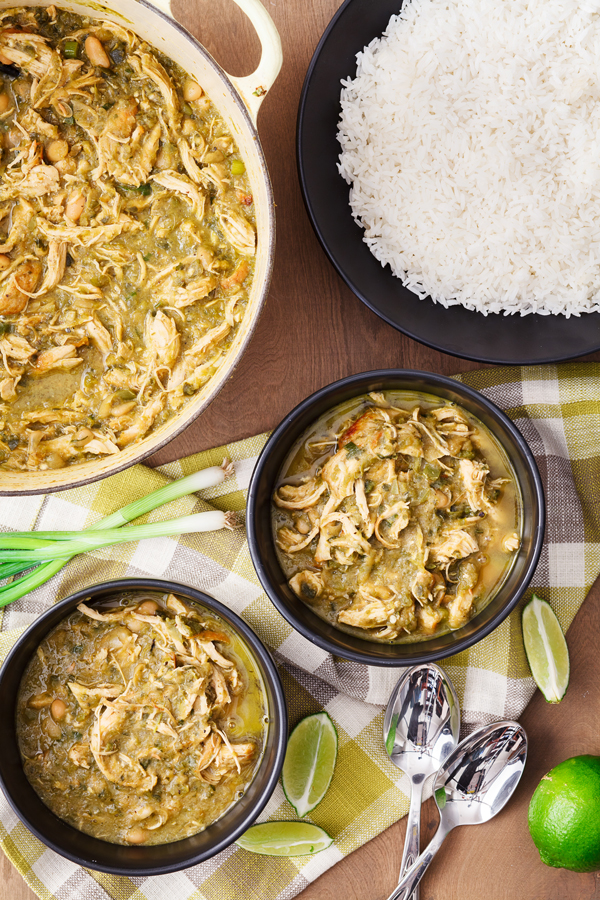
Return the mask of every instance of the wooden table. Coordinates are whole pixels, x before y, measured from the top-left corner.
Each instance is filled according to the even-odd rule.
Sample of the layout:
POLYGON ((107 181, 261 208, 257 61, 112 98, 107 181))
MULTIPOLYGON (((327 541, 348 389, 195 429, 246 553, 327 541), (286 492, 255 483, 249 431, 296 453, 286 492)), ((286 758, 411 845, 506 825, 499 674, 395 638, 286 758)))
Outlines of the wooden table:
MULTIPOLYGON (((259 130, 272 177, 277 207, 277 249, 274 279, 261 321, 238 368, 210 408, 178 438, 150 460, 155 465, 272 428, 299 401, 319 387, 346 375, 377 367, 397 366, 426 369, 448 375, 475 368, 479 365, 430 350, 394 331, 363 306, 347 289, 324 256, 307 220, 297 180, 294 142, 297 106, 304 75, 319 38, 339 4, 339 0, 263 0, 279 29, 283 41, 284 67, 259 116, 259 130)), ((555 708, 548 705, 538 693, 521 719, 530 737, 529 762, 515 798, 500 816, 485 826, 459 829, 449 837, 422 884, 421 900, 589 900, 600 897, 600 875, 572 873, 543 866, 527 831, 526 814, 530 796, 543 773, 566 757, 583 753, 600 754, 599 716, 600 702, 600 585, 596 584, 568 634, 573 669, 567 698, 555 708)), ((300 895, 304 900, 384 900, 396 883, 404 837, 402 821, 334 867, 300 895)), ((259 57, 259 43, 243 14, 228 0, 174 0, 175 13, 232 75, 251 72, 259 57)), ((0 900, 33 900, 34 896, 6 859, 0 856, 0 900)), ((423 814, 424 841, 434 832, 438 818, 430 801, 423 814)), ((600 360, 600 353, 586 358, 600 360)))

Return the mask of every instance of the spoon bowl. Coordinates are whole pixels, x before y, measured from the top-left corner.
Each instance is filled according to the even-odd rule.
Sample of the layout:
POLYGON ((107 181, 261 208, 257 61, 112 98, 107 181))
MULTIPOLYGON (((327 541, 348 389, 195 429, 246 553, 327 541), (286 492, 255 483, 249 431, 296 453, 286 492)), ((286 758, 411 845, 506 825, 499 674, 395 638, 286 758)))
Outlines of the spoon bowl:
POLYGON ((431 663, 412 667, 401 677, 393 690, 388 703, 384 720, 384 737, 387 752, 392 762, 411 777, 416 764, 426 777, 435 774, 457 744, 460 726, 460 707, 454 687, 442 669, 431 663))
POLYGON ((460 825, 480 824, 488 821, 501 811, 512 795, 519 781, 525 764, 527 752, 527 739, 524 729, 515 722, 501 722, 480 729, 467 738, 446 761, 437 775, 434 786, 434 796, 440 812, 441 824, 446 824, 449 830, 460 825))
MULTIPOLYGON (((400 874, 412 866, 420 852, 420 816, 424 783, 427 777, 435 774, 458 743, 460 724, 460 711, 458 699, 453 686, 441 668, 434 664, 424 664, 410 669, 400 679, 391 694, 384 720, 384 740, 390 760, 409 777, 411 784, 410 807, 408 817, 405 843, 400 874)), ((414 888, 413 900, 418 900, 418 888, 414 888)))
POLYGON ((516 789, 525 765, 527 753, 527 737, 525 731, 517 722, 501 721, 479 729, 461 742, 445 761, 434 782, 434 795, 440 814, 440 825, 430 844, 401 879, 389 900, 408 900, 449 832, 460 825, 480 824, 488 821, 501 811, 516 789))

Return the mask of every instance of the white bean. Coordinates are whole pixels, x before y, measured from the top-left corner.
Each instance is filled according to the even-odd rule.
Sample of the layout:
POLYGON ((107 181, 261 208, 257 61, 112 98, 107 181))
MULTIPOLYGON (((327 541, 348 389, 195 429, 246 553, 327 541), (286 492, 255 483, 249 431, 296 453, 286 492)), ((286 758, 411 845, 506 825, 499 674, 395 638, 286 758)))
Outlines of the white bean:
POLYGON ((182 124, 182 131, 185 136, 189 136, 191 134, 196 130, 195 125, 192 119, 186 118, 182 124))
POLYGON ((125 838, 128 843, 135 844, 139 844, 143 843, 147 840, 149 835, 147 830, 139 826, 134 826, 126 834, 125 838))
POLYGON ((46 148, 46 156, 49 162, 54 163, 64 159, 68 155, 69 149, 68 141, 60 139, 62 140, 54 140, 50 141, 46 148))
POLYGON ((197 82, 191 79, 187 79, 183 87, 183 97, 186 102, 194 101, 203 96, 203 90, 197 82))
POLYGON ((5 134, 4 140, 5 146, 10 148, 15 147, 19 145, 23 137, 21 133, 18 129, 13 127, 5 134))
POLYGON ((86 198, 81 194, 77 193, 69 197, 66 204, 65 212, 67 218, 74 222, 78 221, 86 205, 86 198))
POLYGON ((56 698, 52 703, 50 708, 51 714, 54 720, 58 721, 62 720, 65 716, 67 711, 67 706, 65 702, 60 698, 56 698))
POLYGON ((50 717, 43 719, 41 726, 43 732, 49 737, 53 739, 57 739, 61 737, 62 733, 61 727, 50 717))
POLYGON ((85 45, 85 51, 92 65, 108 68, 110 67, 110 61, 101 42, 97 37, 91 35, 86 38, 85 45))
POLYGON ((158 603, 154 601, 150 600, 146 600, 141 603, 136 610, 139 614, 144 615, 148 615, 150 616, 155 615, 159 607, 158 603))
POLYGON ((77 167, 74 159, 70 157, 65 158, 57 161, 54 165, 58 172, 62 175, 68 174, 71 175, 75 174, 77 167))
POLYGON ((436 489, 435 492, 436 501, 435 505, 437 509, 442 509, 448 506, 450 501, 448 496, 442 491, 436 489))

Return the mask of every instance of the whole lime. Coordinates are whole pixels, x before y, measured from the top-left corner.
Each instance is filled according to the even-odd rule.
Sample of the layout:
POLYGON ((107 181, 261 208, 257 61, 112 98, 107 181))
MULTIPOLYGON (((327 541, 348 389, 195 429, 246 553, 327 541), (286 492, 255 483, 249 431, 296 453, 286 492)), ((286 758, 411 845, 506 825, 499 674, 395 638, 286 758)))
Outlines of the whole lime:
POLYGON ((564 868, 579 872, 588 872, 600 870, 600 756, 583 755, 568 759, 558 765, 542 778, 531 799, 528 816, 529 830, 544 863, 551 866, 564 868))

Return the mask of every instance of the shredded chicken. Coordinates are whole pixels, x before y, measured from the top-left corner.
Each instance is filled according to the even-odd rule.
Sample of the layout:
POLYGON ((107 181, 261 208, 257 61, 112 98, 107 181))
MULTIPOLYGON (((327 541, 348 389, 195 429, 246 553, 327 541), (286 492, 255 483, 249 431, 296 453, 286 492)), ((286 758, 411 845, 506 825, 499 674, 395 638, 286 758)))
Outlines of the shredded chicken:
POLYGON ((85 323, 85 328, 93 344, 100 352, 105 359, 113 348, 113 342, 109 332, 98 319, 93 318, 85 323))
POLYGON ((68 245, 66 241, 54 240, 50 240, 48 246, 47 266, 43 281, 39 289, 33 296, 39 296, 49 292, 59 284, 64 274, 66 263, 66 258, 68 245))
POLYGON ((138 843, 164 843, 188 836, 204 828, 238 798, 252 777, 263 737, 264 700, 248 680, 237 652, 237 638, 204 608, 172 594, 152 599, 144 593, 137 601, 125 594, 122 605, 100 609, 85 603, 46 638, 25 680, 19 710, 27 709, 27 718, 20 724, 26 774, 47 805, 62 818, 89 834, 118 843, 129 844, 135 827, 141 823, 143 831, 138 843), (34 713, 43 721, 50 709, 51 723, 45 730, 31 724, 34 713), (25 750, 32 739, 45 756, 25 750), (66 779, 68 791, 56 788, 61 779, 66 779))
POLYGON ((274 497, 274 501, 278 507, 289 509, 303 509, 314 506, 321 495, 327 488, 325 482, 321 481, 317 484, 317 479, 312 478, 303 484, 298 486, 290 485, 283 485, 276 490, 274 497))
POLYGON ((81 364, 84 360, 77 356, 76 347, 68 342, 67 344, 56 346, 40 353, 38 357, 34 368, 32 374, 42 374, 52 369, 70 369, 81 364))
POLYGON ((198 219, 201 221, 204 217, 206 209, 206 197, 205 193, 184 176, 171 171, 167 171, 152 176, 153 181, 170 191, 174 191, 184 197, 191 205, 198 219))
POLYGON ((517 511, 514 491, 505 501, 502 496, 511 478, 491 478, 490 465, 508 472, 508 466, 483 429, 456 406, 405 405, 384 393, 376 393, 352 415, 347 414, 343 428, 316 440, 314 427, 273 495, 276 545, 292 591, 327 620, 367 632, 375 640, 394 641, 407 634, 425 638, 445 629, 460 628, 477 609, 477 604, 491 595, 520 543, 514 527, 517 511))
POLYGON ((40 276, 43 265, 36 259, 24 262, 15 269, 0 290, 0 316, 9 316, 21 313, 28 305, 30 294, 34 291, 40 276))
POLYGON ((173 365, 179 354, 181 343, 180 338, 175 321, 160 310, 154 316, 150 315, 146 318, 145 329, 145 338, 150 363, 170 369, 173 365))
POLYGON ((9 440, 0 442, 0 469, 15 471, 73 465, 104 455, 116 455, 178 415, 237 350, 236 335, 249 304, 256 250, 256 232, 251 184, 226 123, 198 85, 201 101, 185 101, 189 75, 128 29, 104 19, 85 18, 67 10, 52 6, 10 9, 10 26, 0 30, 0 57, 15 68, 5 92, 12 99, 1 115, 5 134, 0 191, 0 335, 22 336, 35 351, 20 357, 10 356, 8 344, 0 355, 0 418, 9 440), (44 429, 28 425, 20 410, 36 408, 41 376, 46 378, 43 392, 49 407, 81 411, 69 424, 57 418, 44 429), (75 438, 93 420, 93 433, 75 438))
POLYGON ((255 253, 256 236, 255 230, 249 221, 240 214, 234 212, 229 209, 221 209, 218 214, 218 219, 224 234, 234 247, 242 253, 250 255, 255 253))
POLYGON ((120 448, 126 446, 133 441, 142 436, 150 429, 155 419, 163 409, 165 401, 162 395, 151 402, 137 414, 132 424, 121 433, 117 443, 120 448))

